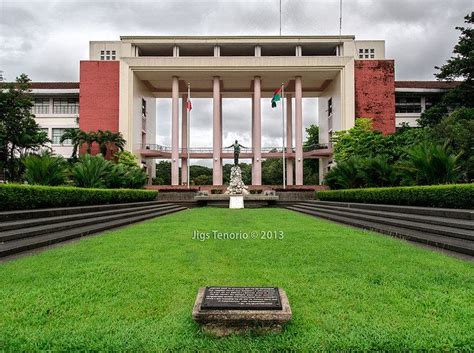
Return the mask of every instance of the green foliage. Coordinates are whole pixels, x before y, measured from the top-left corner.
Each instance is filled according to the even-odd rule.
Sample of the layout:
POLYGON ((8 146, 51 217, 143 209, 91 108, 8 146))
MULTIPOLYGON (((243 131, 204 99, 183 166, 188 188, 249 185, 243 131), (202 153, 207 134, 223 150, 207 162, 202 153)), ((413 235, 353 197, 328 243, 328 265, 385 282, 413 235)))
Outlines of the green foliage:
POLYGON ((24 73, 16 79, 16 84, 5 84, 0 91, 0 169, 6 169, 8 180, 19 180, 22 174, 22 169, 23 165, 20 161, 22 157, 32 151, 36 151, 43 147, 50 141, 45 132, 41 130, 39 126, 34 119, 34 115, 30 112, 33 105, 32 97, 29 93, 30 89, 30 79, 24 73))
POLYGON ((132 153, 128 151, 123 150, 118 152, 113 155, 116 159, 117 163, 125 165, 130 167, 134 167, 138 165, 138 158, 132 153))
POLYGON ((359 176, 362 180, 364 187, 379 187, 392 186, 398 183, 397 173, 393 166, 389 161, 388 157, 384 155, 378 155, 380 156, 370 157, 364 160, 361 160, 359 172, 359 176))
POLYGON ((325 201, 350 202, 362 203, 385 204, 434 207, 449 208, 455 208, 474 209, 474 184, 453 184, 449 185, 441 185, 423 186, 401 187, 375 188, 339 190, 319 191, 316 195, 318 199, 325 201))
MULTIPOLYGON (((156 164, 156 175, 155 182, 159 182, 162 184, 155 184, 158 185, 171 185, 171 162, 167 161, 160 161, 160 162, 156 164)), ((193 166, 191 166, 191 169, 194 169, 193 166)))
MULTIPOLYGON (((85 154, 80 157, 79 161, 75 163, 71 170, 71 172, 75 185, 79 187, 92 188, 106 188, 107 178, 110 174, 112 167, 112 163, 106 160, 100 155, 92 156, 89 154, 85 154)), ((113 184, 116 181, 112 181, 113 184)))
POLYGON ((78 150, 84 141, 84 132, 78 128, 68 128, 66 129, 65 129, 63 134, 60 139, 60 143, 62 143, 67 140, 71 140, 71 143, 73 147, 73 150, 71 155, 71 159, 75 160, 77 157, 78 150))
POLYGON ((319 143, 319 126, 312 124, 310 126, 305 129, 307 136, 306 140, 304 143, 303 147, 307 147, 306 148, 320 144, 319 143))
POLYGON ((368 157, 373 155, 384 154, 389 149, 389 145, 384 135, 380 132, 373 130, 372 125, 372 120, 368 118, 357 118, 355 124, 355 126, 349 130, 345 131, 338 131, 334 133, 333 142, 335 143, 334 150, 334 156, 337 163, 348 160, 351 156, 368 157))
POLYGON ((282 158, 270 158, 265 160, 261 162, 262 174, 262 185, 283 185, 283 167, 282 158))
POLYGON ((459 161, 463 169, 466 173, 466 177, 468 181, 474 180, 474 108, 461 108, 441 120, 439 124, 434 127, 431 132, 432 139, 441 142, 448 141, 449 145, 453 151, 459 151, 461 154, 459 161))
POLYGON ((158 191, 119 189, 121 190, 99 189, 90 189, 71 187, 10 184, 0 184, 0 210, 34 209, 39 208, 81 206, 85 205, 108 204, 147 201, 153 201, 156 197, 158 191))
POLYGON ((464 17, 467 26, 455 28, 461 32, 458 43, 454 46, 453 55, 443 67, 435 67, 440 70, 436 75, 437 79, 450 80, 461 79, 463 82, 456 89, 452 90, 445 100, 450 100, 446 103, 456 103, 461 106, 474 108, 474 26, 474 11, 464 17))
POLYGON ((191 181, 192 185, 212 185, 212 176, 202 174, 192 178, 191 181))
POLYGON ((67 168, 65 160, 61 157, 52 155, 49 151, 45 151, 39 155, 31 154, 24 158, 23 163, 26 169, 25 174, 25 179, 30 184, 45 185, 54 186, 66 184, 67 173, 66 172, 67 168))
POLYGON ((101 131, 103 130, 99 130, 93 134, 94 140, 99 146, 100 152, 103 156, 107 156, 107 152, 113 150, 111 149, 117 148, 122 152, 126 142, 121 133, 117 132, 115 133, 109 130, 101 131))
POLYGON ((460 180, 462 176, 460 167, 458 161, 460 156, 452 154, 447 145, 436 145, 432 143, 425 142, 414 147, 408 151, 408 155, 406 159, 399 162, 396 167, 401 171, 402 183, 405 185, 429 185, 454 183, 460 180))
POLYGON ((339 163, 326 174, 325 180, 325 184, 329 186, 332 189, 343 189, 358 188, 364 186, 364 180, 363 180, 360 172, 362 160, 358 157, 352 157, 339 163))

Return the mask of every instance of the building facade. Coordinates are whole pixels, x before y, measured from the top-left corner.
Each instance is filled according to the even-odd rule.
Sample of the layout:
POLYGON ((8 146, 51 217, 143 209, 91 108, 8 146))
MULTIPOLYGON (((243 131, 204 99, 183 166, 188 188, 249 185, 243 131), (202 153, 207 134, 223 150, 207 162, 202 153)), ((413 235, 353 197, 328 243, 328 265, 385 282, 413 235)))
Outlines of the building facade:
MULTIPOLYGON (((333 161, 331 138, 334 132, 353 128, 356 117, 367 117, 373 120, 374 128, 386 134, 392 133, 405 122, 414 127, 421 112, 435 102, 438 96, 449 87, 441 87, 437 82, 395 82, 394 61, 386 58, 384 41, 360 41, 351 36, 232 36, 210 37, 124 36, 118 41, 90 41, 89 60, 81 61, 79 87, 73 92, 64 92, 60 94, 76 94, 65 103, 59 100, 60 93, 34 88, 36 113, 41 127, 46 128, 54 142, 60 128, 79 126, 84 131, 109 130, 122 133, 127 142, 126 149, 134 153, 148 170, 150 176, 154 176, 155 159, 170 159, 172 185, 188 184, 187 167, 188 159, 212 159, 214 185, 222 185, 223 160, 232 158, 232 151, 224 148, 222 138, 222 122, 226 117, 222 110, 222 100, 226 98, 247 98, 252 101, 252 145, 241 152, 241 158, 252 159, 252 185, 261 185, 261 161, 267 158, 281 158, 285 149, 287 180, 288 185, 303 185, 303 160, 307 158, 319 158, 321 181, 333 161), (283 83, 285 92, 286 146, 262 147, 261 138, 262 130, 261 99, 270 97, 283 83), (187 146, 188 112, 186 105, 189 87, 193 98, 212 98, 212 148, 187 146), (318 112, 304 112, 319 117, 319 145, 303 148, 303 100, 310 97, 318 99, 318 112), (158 146, 156 142, 156 99, 171 98, 171 146, 158 146), (67 120, 53 120, 60 110, 60 104, 66 104, 67 120), (80 117, 77 123, 76 111, 67 105, 79 96, 80 117)), ((52 146, 59 150, 68 146, 52 146)))

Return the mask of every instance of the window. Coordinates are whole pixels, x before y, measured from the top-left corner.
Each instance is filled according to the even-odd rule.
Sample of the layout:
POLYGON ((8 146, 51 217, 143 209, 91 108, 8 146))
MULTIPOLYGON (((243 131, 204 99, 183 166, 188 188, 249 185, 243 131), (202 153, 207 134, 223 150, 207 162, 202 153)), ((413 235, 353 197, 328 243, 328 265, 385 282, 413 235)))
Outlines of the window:
MULTIPOLYGON (((65 128, 53 128, 52 131, 52 143, 56 145, 57 145, 61 144, 60 140, 65 131, 65 128)), ((71 140, 69 138, 62 143, 62 145, 69 145, 71 144, 71 140)))
POLYGON ((358 49, 360 50, 358 51, 359 55, 358 54, 359 59, 375 59, 375 49, 373 48, 366 48, 362 49, 358 49))
POLYGON ((333 109, 332 98, 328 99, 328 117, 332 115, 333 109))
POLYGON ((400 97, 396 97, 396 113, 421 113, 421 98, 419 97, 411 97, 407 96, 403 97, 404 96, 400 97))
POLYGON ((50 101, 49 103, 49 98, 35 98, 34 100, 34 104, 32 108, 32 113, 35 114, 48 114, 49 112, 49 107, 50 101))
POLYGON ((116 60, 116 50, 101 50, 100 53, 100 59, 101 61, 108 60, 116 60))
POLYGON ((425 99, 425 109, 429 109, 430 108, 434 105, 438 104, 440 102, 441 96, 426 96, 425 99))
POLYGON ((79 103, 77 98, 54 98, 53 101, 53 113, 56 114, 78 114, 79 112, 79 103))

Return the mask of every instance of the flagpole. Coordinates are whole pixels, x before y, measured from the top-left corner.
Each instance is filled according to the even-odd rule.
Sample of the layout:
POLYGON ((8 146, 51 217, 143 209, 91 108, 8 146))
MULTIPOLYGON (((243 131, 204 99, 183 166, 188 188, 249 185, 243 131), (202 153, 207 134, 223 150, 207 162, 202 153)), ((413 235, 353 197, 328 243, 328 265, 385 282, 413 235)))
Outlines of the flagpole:
POLYGON ((189 105, 190 98, 190 84, 188 81, 188 94, 187 96, 188 102, 186 102, 187 116, 187 179, 188 189, 190 189, 190 183, 191 179, 190 172, 190 128, 191 118, 190 120, 191 113, 191 109, 188 109, 189 105))
POLYGON ((282 111, 282 139, 283 149, 282 153, 283 161, 283 189, 286 189, 286 168, 285 151, 286 147, 285 138, 285 108, 284 99, 285 101, 284 92, 284 83, 282 83, 282 105, 281 103, 282 111))

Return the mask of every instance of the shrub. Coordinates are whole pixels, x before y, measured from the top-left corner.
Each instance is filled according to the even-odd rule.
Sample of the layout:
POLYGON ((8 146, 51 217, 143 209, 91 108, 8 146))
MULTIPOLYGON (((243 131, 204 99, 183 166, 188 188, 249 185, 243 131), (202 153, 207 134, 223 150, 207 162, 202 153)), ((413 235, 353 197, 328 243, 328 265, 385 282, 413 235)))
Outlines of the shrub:
POLYGON ((326 174, 325 179, 325 184, 329 186, 332 189, 346 189, 362 187, 365 184, 360 174, 361 163, 362 163, 361 159, 357 157, 352 157, 348 159, 339 163, 326 174))
POLYGON ((361 189, 334 190, 324 191, 320 191, 315 194, 317 198, 324 201, 353 202, 358 203, 388 204, 401 205, 434 207, 457 208, 474 209, 474 184, 452 184, 450 185, 416 186, 408 187, 373 188, 361 189))
POLYGON ((81 156, 78 162, 74 164, 71 170, 72 175, 75 185, 79 187, 92 188, 102 188, 106 187, 106 179, 110 172, 111 172, 112 166, 111 162, 107 161, 100 155, 91 156, 89 153, 81 156))
POLYGON ((407 160, 400 161, 396 166, 400 170, 403 184, 408 185, 429 185, 453 183, 459 181, 462 177, 461 169, 458 162, 460 155, 453 155, 447 145, 438 145, 426 142, 413 147, 408 152, 407 160))
POLYGON ((34 154, 29 155, 22 161, 26 169, 24 177, 29 184, 45 185, 54 186, 66 184, 66 161, 61 157, 52 155, 49 151, 45 151, 38 155, 34 154))
POLYGON ((89 205, 152 201, 156 198, 158 192, 150 190, 110 189, 88 189, 73 187, 60 187, 12 184, 0 184, 0 210, 33 209, 37 208, 78 206, 89 205))

